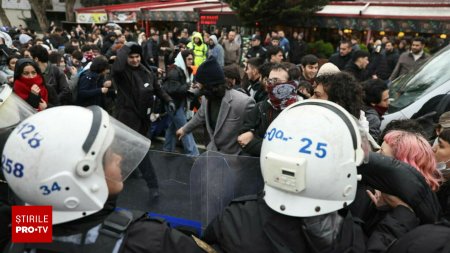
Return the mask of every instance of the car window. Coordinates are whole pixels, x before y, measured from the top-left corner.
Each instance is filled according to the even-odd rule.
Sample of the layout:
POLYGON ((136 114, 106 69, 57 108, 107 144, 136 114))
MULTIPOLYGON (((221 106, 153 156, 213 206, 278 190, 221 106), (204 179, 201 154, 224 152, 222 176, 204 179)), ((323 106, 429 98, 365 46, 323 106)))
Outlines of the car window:
POLYGON ((391 113, 401 110, 423 96, 432 91, 450 79, 450 46, 448 46, 433 56, 433 57, 420 67, 397 79, 391 84, 389 93, 391 100, 388 112, 391 113))

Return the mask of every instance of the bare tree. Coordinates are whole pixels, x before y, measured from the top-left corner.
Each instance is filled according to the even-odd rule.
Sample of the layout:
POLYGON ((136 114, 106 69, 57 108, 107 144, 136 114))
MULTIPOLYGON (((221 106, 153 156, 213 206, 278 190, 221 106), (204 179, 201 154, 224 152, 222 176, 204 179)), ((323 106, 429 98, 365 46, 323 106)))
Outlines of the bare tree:
POLYGON ((0 19, 3 25, 6 26, 11 27, 11 25, 10 21, 5 12, 4 8, 0 8, 0 19))
POLYGON ((46 11, 47 7, 50 3, 50 0, 29 0, 30 5, 32 9, 35 14, 40 27, 43 32, 47 31, 49 24, 48 20, 46 16, 46 11))
POLYGON ((75 21, 75 16, 74 7, 76 0, 66 0, 65 3, 66 17, 66 21, 73 22, 75 21))

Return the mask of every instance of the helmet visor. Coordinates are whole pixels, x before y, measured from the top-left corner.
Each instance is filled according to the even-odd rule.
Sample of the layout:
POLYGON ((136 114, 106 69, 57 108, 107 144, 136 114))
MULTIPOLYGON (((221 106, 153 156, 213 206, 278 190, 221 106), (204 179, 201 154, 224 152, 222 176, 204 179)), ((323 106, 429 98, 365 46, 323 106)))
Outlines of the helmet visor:
POLYGON ((10 127, 16 125, 36 112, 31 106, 15 94, 10 91, 12 89, 8 85, 0 86, 0 129, 3 128, 10 127))
POLYGON ((111 117, 110 118, 110 123, 114 130, 114 136, 110 145, 106 151, 103 159, 103 163, 105 171, 105 177, 110 180, 117 181, 124 181, 141 163, 146 164, 144 159, 149 162, 148 152, 149 152, 151 141, 117 120, 111 117), (116 173, 109 173, 111 168, 115 169, 116 173), (120 175, 118 172, 120 167, 120 175))

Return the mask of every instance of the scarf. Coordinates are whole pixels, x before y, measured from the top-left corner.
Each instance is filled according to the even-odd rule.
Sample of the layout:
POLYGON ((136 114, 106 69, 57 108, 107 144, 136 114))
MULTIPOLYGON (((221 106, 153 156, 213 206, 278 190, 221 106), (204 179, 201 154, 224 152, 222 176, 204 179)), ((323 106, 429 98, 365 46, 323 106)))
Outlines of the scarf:
POLYGON ((381 107, 377 105, 373 106, 373 107, 377 113, 378 113, 380 117, 382 117, 388 109, 388 107, 381 107))
POLYGON ((297 83, 294 81, 290 81, 286 83, 282 83, 270 84, 267 86, 268 92, 269 100, 272 106, 275 110, 282 110, 289 106, 290 105, 298 101, 298 98, 296 93, 297 91, 297 83))
POLYGON ((31 87, 35 84, 39 86, 40 90, 39 96, 47 103, 48 103, 48 91, 46 87, 43 83, 43 79, 40 75, 36 75, 36 76, 32 78, 28 78, 22 77, 22 76, 14 81, 14 90, 16 94, 20 97, 25 100, 27 100, 31 91, 31 87))

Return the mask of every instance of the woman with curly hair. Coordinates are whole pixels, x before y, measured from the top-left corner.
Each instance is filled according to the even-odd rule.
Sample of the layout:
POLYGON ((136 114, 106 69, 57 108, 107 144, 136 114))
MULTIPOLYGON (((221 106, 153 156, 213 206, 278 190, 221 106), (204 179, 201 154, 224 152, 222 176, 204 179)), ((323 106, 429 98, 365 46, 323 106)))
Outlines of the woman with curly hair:
POLYGON ((409 164, 418 170, 423 176, 430 187, 434 192, 438 191, 442 180, 442 176, 438 169, 437 169, 435 156, 431 147, 425 138, 417 134, 409 132, 395 130, 387 133, 384 137, 384 141, 381 147, 380 152, 385 155, 391 157, 409 164))

